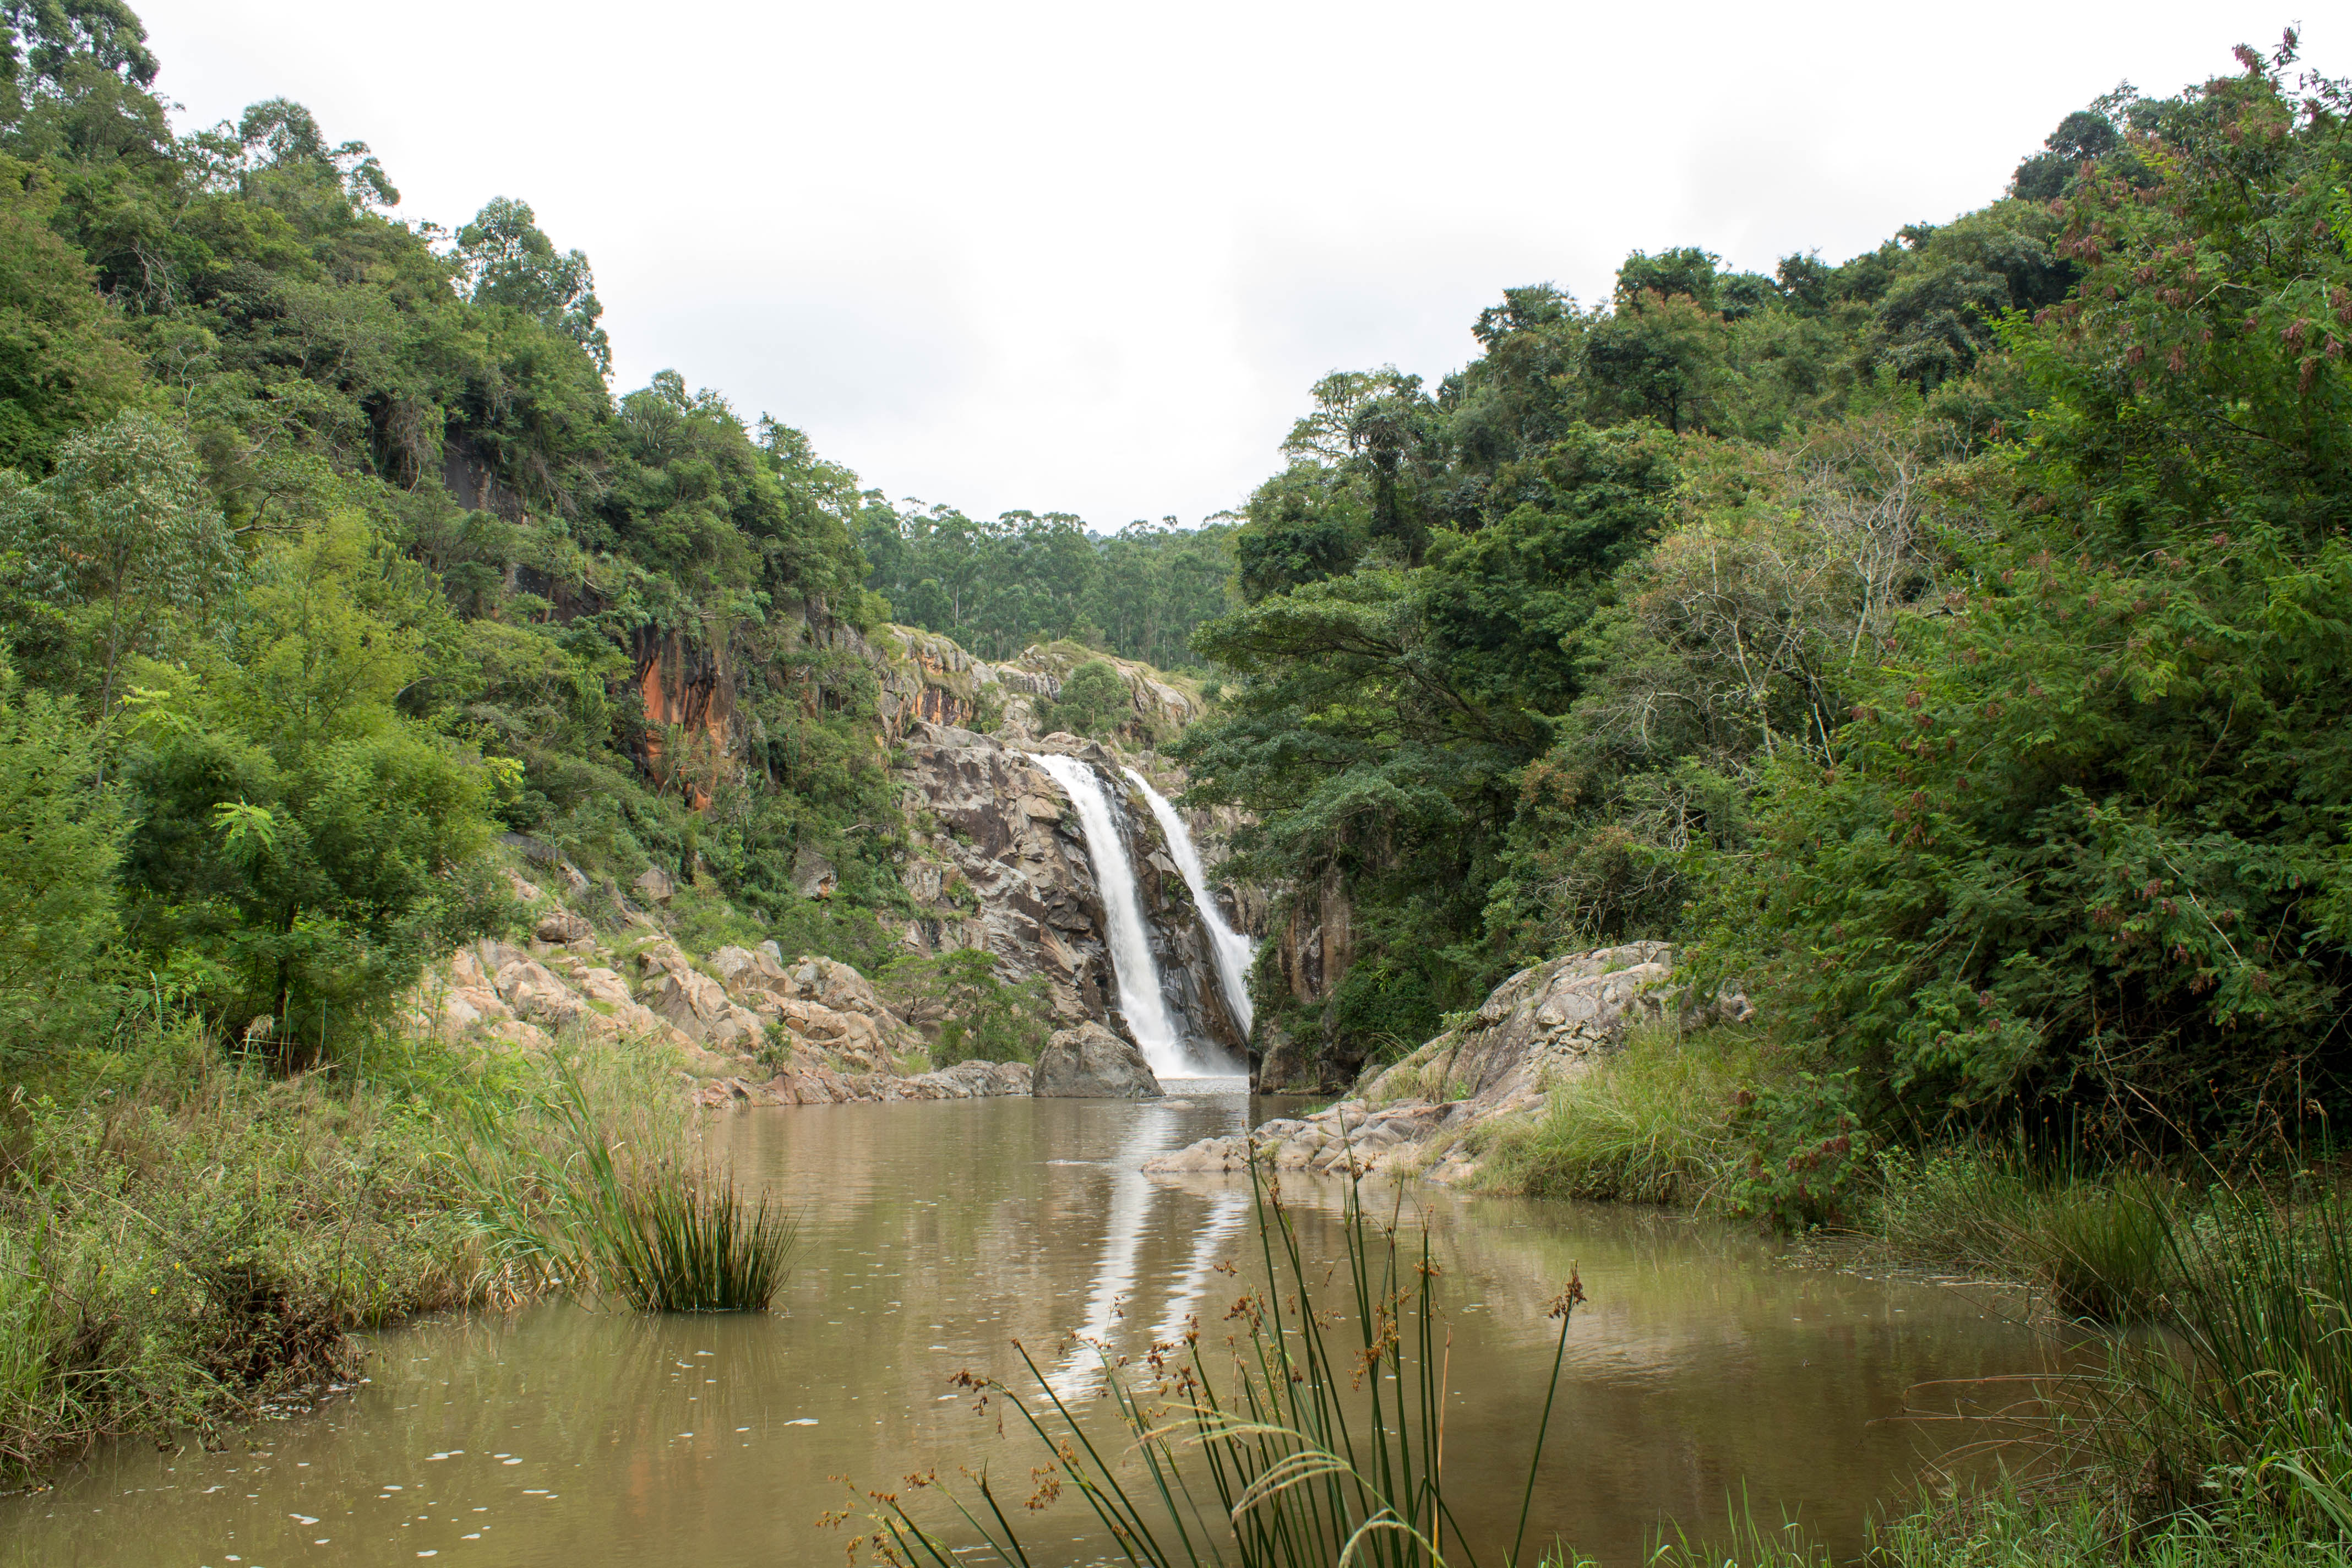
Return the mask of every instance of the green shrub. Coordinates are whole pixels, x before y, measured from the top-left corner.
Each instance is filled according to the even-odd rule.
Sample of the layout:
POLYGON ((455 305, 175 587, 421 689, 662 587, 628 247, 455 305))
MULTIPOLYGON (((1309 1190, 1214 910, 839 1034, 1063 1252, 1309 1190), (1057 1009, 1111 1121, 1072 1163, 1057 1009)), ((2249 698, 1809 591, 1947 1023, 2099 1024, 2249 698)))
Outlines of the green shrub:
POLYGON ((1789 1081, 1766 1081, 1735 1095, 1734 1133, 1745 1143, 1745 1157, 1727 1185, 1731 1212, 1773 1227, 1793 1231, 1847 1220, 1869 1168, 1870 1138, 1853 1107, 1854 1071, 1836 1074, 1801 1072, 1789 1081))
POLYGON ((499 1136, 513 1126, 514 1085, 499 1062, 463 1058, 426 1040, 371 1053, 369 1083, 347 1089, 320 1073, 288 1081, 226 1059, 197 1025, 171 1020, 118 1038, 121 1048, 57 1059, 0 1108, 0 1472, 25 1475, 58 1451, 109 1435, 208 1424, 347 1366, 350 1330, 509 1291, 518 1283, 485 1251, 462 1159, 473 1124, 499 1136))
POLYGON ((971 1059, 1002 1062, 1034 1062, 1056 1026, 1042 979, 1006 982, 996 976, 993 958, 982 950, 966 949, 928 957, 901 957, 878 973, 877 983, 894 1007, 913 1021, 938 1028, 929 1054, 936 1068, 971 1059))
POLYGON ((0 668, 0 819, 9 826, 0 836, 0 1062, 29 1050, 45 1051, 82 1033, 100 1003, 96 967, 100 950, 115 931, 118 896, 114 879, 121 819, 116 798, 93 782, 100 754, 95 736, 66 705, 42 693, 18 691, 13 674, 0 668))
POLYGON ((1128 688, 1116 667, 1103 659, 1090 659, 1077 666, 1062 683, 1057 699, 1046 706, 1045 727, 1088 736, 1107 735, 1132 714, 1133 703, 1128 688))

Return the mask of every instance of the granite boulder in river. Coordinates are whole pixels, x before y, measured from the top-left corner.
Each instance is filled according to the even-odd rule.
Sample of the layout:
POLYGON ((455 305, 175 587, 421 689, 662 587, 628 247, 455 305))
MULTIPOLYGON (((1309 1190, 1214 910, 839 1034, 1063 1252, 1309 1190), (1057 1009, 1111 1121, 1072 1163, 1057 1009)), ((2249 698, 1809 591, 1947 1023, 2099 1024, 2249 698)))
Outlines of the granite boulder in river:
POLYGON ((1138 1047, 1091 1020, 1054 1034, 1035 1066, 1032 1091, 1037 1098, 1158 1099, 1163 1092, 1152 1069, 1138 1047))

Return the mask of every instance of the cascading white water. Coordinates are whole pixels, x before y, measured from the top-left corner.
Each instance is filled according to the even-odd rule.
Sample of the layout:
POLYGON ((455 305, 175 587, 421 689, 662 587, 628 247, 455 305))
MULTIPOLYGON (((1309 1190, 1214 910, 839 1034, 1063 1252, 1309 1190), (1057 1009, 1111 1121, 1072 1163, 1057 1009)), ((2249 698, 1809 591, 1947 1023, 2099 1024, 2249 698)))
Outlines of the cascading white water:
POLYGON ((1076 810, 1101 893, 1108 929, 1106 933, 1122 1011, 1135 1040, 1156 1076, 1188 1076, 1200 1070, 1190 1062, 1162 993, 1135 872, 1100 781, 1090 767, 1069 756, 1032 753, 1032 760, 1056 780, 1076 810))
POLYGON ((1228 926, 1207 884, 1200 856, 1188 827, 1171 803, 1140 773, 1129 767, 1126 774, 1142 789, 1199 909, 1213 947, 1213 953, 1227 1007, 1245 1037, 1253 1027, 1253 1006, 1248 994, 1247 977, 1255 949, 1252 939, 1228 926))

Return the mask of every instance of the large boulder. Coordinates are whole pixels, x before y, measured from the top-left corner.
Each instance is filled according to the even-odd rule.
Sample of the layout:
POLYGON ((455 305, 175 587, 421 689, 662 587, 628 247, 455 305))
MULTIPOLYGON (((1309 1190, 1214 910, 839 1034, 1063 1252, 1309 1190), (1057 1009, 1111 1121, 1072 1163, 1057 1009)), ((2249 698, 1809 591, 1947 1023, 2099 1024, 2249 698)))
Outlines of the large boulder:
POLYGON ((835 1065, 851 1072, 887 1072, 895 1059, 921 1048, 923 1039, 881 1001, 869 982, 853 967, 829 959, 805 957, 789 967, 781 963, 772 942, 751 950, 730 945, 715 952, 708 962, 729 994, 766 1022, 780 1026, 794 1041, 804 1042, 833 1057, 835 1065))
POLYGON ((517 1017, 547 1029, 558 1030, 579 1020, 587 1010, 583 1002, 562 980, 539 963, 527 957, 518 956, 499 967, 493 980, 496 992, 517 1017))
POLYGON ((1054 1035, 1037 1062, 1033 1079, 1033 1093, 1040 1098, 1160 1099, 1163 1092, 1141 1050, 1099 1024, 1089 1021, 1054 1035))
POLYGON ((757 950, 730 945, 721 947, 710 954, 707 964, 730 992, 740 996, 751 991, 770 991, 791 994, 782 964, 771 953, 772 943, 764 943, 757 950))
POLYGON ((567 945, 590 942, 594 936, 594 928, 585 918, 567 910, 559 908, 546 912, 537 922, 533 933, 540 941, 555 945, 567 945))
POLYGON ((1552 1089, 1584 1078, 1621 1045, 1630 1027, 1679 1015, 1686 1022, 1747 1016, 1747 1003, 1735 994, 1694 999, 1671 983, 1673 952, 1666 943, 1645 942, 1565 955, 1510 976, 1462 1026, 1435 1037, 1362 1086, 1359 1096, 1305 1118, 1269 1121, 1246 1136, 1211 1139, 1150 1160, 1144 1169, 1175 1174, 1230 1173, 1244 1168, 1253 1153, 1264 1167, 1340 1175, 1381 1171, 1454 1181, 1474 1174, 1476 1167, 1454 1149, 1463 1132, 1475 1124, 1542 1114, 1552 1089))
POLYGON ((885 1100, 961 1099, 1029 1095, 1033 1090, 1034 1068, 1026 1063, 970 1060, 916 1077, 886 1079, 879 1095, 885 1100))
POLYGON ((1363 1099, 1375 1105, 1392 1100, 1466 1101, 1470 1115, 1476 1119, 1531 1108, 1554 1086, 1581 1077, 1621 1043, 1629 1026, 1666 1017, 1682 1001, 1667 984, 1674 953, 1666 942, 1643 942, 1566 955, 1514 974, 1498 986, 1463 1026, 1432 1040, 1364 1085, 1363 1099))

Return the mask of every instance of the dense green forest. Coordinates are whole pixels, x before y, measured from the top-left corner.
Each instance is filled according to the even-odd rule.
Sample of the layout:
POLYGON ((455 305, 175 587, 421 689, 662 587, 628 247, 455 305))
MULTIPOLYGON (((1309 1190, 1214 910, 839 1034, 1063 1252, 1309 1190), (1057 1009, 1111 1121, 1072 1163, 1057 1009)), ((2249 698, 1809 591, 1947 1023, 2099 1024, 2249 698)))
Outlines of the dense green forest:
POLYGON ((1244 608, 1202 628, 1195 646, 1236 680, 1181 745, 1195 793, 1255 813, 1246 865, 1294 890, 1337 884, 1350 900, 1357 957, 1328 995, 1300 998, 1261 966, 1262 1003, 1321 1051, 1333 1075, 1419 1042, 1515 967, 1576 946, 1631 936, 1694 939, 1713 978, 1742 983, 1771 1028, 1821 1070, 1804 1089, 1820 1118, 1980 1126, 2031 1108, 2086 1126, 2257 1142, 2346 1107, 2347 941, 2347 509, 2352 507, 2352 275, 2346 85, 2300 73, 2293 40, 2170 99, 2120 90, 2068 117, 1993 205, 1832 266, 1799 254, 1765 277, 1692 248, 1629 257, 1609 298, 1586 306, 1547 286, 1510 289, 1475 323, 1480 356, 1433 388, 1387 369, 1320 382, 1234 542, 1244 608))
POLYGON ((501 197, 454 231, 392 216, 399 193, 363 142, 332 141, 299 104, 272 100, 222 125, 174 134, 137 17, 115 0, 9 8, 8 89, 0 113, 0 792, 30 834, 5 850, 6 1053, 46 1049, 159 1006, 191 1005, 232 1036, 259 1017, 315 1050, 380 1018, 425 960, 491 918, 481 850, 495 831, 529 834, 606 879, 661 865, 815 946, 865 961, 883 951, 869 911, 904 902, 892 870, 901 842, 876 747, 873 668, 830 633, 898 613, 1000 658, 1052 637, 1180 663, 1192 626, 1228 608, 1223 532, 1139 527, 1096 539, 1068 518, 1020 515, 979 526, 945 509, 902 513, 774 419, 751 420, 673 372, 617 396, 590 261, 552 243, 524 202, 501 197), (741 746, 723 758, 675 714, 646 713, 641 672, 656 656, 733 685, 741 746), (794 899, 784 872, 806 846, 840 866, 840 897, 822 909, 794 899))
POLYGON ((865 512, 859 539, 872 567, 866 584, 885 597, 898 621, 950 636, 982 659, 1006 659, 1034 644, 1066 638, 1169 669, 1202 667, 1190 640, 1197 627, 1234 608, 1231 523, 1214 521, 1195 529, 1136 522, 1109 536, 1089 534, 1080 519, 1066 514, 1010 513, 983 524, 946 508, 895 512, 877 506, 865 512))

